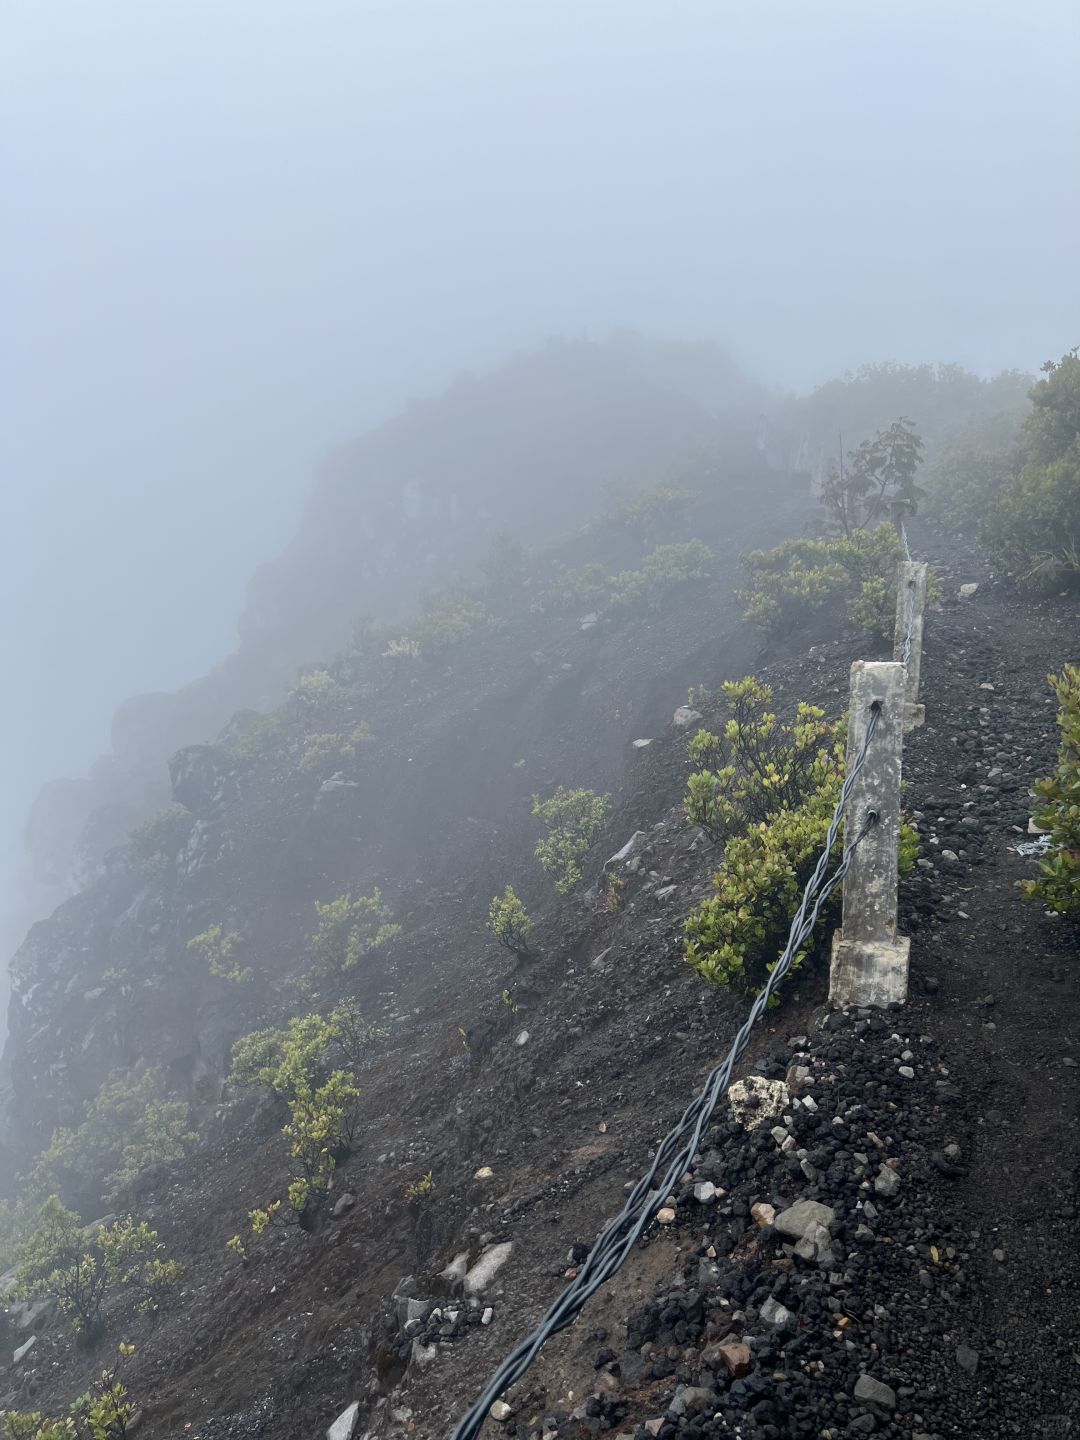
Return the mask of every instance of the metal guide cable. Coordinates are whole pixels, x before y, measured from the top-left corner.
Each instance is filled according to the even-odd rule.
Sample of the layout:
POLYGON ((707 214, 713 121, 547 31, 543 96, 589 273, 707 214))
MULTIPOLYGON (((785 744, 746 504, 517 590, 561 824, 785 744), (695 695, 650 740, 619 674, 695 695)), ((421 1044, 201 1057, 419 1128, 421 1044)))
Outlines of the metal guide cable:
POLYGON ((826 875, 853 785, 863 767, 877 727, 881 706, 874 702, 862 747, 845 777, 822 850, 793 919, 785 947, 724 1058, 712 1071, 704 1086, 657 1149, 649 1169, 636 1184, 618 1215, 605 1227, 574 1279, 557 1297, 533 1331, 519 1343, 496 1370, 481 1396, 459 1421, 452 1440, 475 1440, 492 1405, 526 1372, 546 1341, 572 1323, 588 1300, 619 1269, 677 1181, 690 1166, 715 1107, 731 1081, 734 1066, 747 1047, 753 1029, 816 924, 824 904, 846 875, 855 851, 879 817, 869 810, 855 836, 845 845, 839 865, 827 880, 826 875))

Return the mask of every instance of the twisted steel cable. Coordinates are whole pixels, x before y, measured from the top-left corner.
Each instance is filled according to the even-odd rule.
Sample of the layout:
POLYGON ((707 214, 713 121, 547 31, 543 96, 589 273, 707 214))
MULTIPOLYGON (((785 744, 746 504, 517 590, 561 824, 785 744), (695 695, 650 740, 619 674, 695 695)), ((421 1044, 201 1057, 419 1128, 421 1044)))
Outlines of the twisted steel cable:
POLYGON ((605 1227, 578 1273, 551 1305, 533 1331, 521 1341, 496 1370, 481 1396, 457 1423, 452 1440, 475 1440, 493 1404, 528 1370, 547 1340, 571 1324, 591 1297, 617 1272, 680 1177, 690 1166, 715 1107, 731 1082, 733 1068, 747 1047, 754 1028, 818 920, 823 905, 846 875, 855 851, 879 817, 869 810, 853 839, 844 848, 841 861, 831 876, 825 878, 853 785, 863 767, 878 724, 880 705, 873 703, 863 744, 843 783, 822 850, 793 919, 785 948, 752 1006, 724 1059, 712 1070, 704 1086, 657 1149, 650 1168, 636 1184, 618 1215, 605 1227))

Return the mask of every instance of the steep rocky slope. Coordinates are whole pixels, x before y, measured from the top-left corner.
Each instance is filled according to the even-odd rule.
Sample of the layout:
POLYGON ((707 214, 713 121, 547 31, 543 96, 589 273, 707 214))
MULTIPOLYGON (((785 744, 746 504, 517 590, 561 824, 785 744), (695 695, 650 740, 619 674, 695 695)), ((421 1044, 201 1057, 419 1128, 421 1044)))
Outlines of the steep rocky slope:
MULTIPOLYGON (((808 697, 840 711, 850 659, 868 654, 863 637, 803 635, 765 658, 715 587, 686 591, 648 623, 604 628, 532 618, 544 660, 519 673, 510 659, 529 645, 518 632, 467 650, 403 708, 391 684, 381 701, 396 719, 387 783, 408 817, 432 819, 395 896, 408 923, 401 945, 371 957, 359 993, 390 1033, 365 1061, 363 1145, 336 1178, 341 1212, 312 1235, 292 1229, 230 1264, 224 1242, 281 1185, 280 1116, 235 1105, 204 1111, 204 1148, 194 1163, 154 1180, 140 1205, 187 1268, 172 1306, 138 1325, 131 1384, 145 1404, 143 1433, 166 1440, 312 1436, 358 1401, 358 1432, 441 1435, 477 1393, 494 1364, 539 1315, 729 1039, 741 1008, 701 986, 677 955, 682 916, 709 887, 710 858, 674 808, 686 774, 684 735, 669 723, 689 684, 763 667, 788 701, 808 697), (564 778, 611 787, 617 795, 602 854, 643 830, 647 847, 626 879, 621 908, 556 904, 528 882, 527 793, 564 778), (523 969, 496 955, 480 929, 487 898, 510 877, 542 917, 539 955, 523 969), (471 1302, 436 1277, 450 1259, 508 1244, 505 1267, 471 1302), (404 1187, 430 1170, 437 1188, 426 1207, 407 1204, 404 1187), (486 798, 477 778, 507 772, 486 798), (517 1013, 498 1001, 510 985, 517 1013)), ((920 536, 945 575, 949 600, 928 626, 923 684, 929 722, 910 738, 905 770, 926 862, 903 890, 902 926, 914 936, 912 1003, 897 1015, 823 1019, 821 976, 801 975, 747 1059, 747 1068, 774 1078, 803 1065, 805 1098, 749 1135, 724 1112, 663 1226, 511 1395, 510 1433, 744 1436, 1071 1436, 1080 1422, 1076 1319, 1075 937, 1015 893, 1031 781, 1050 766, 1056 735, 1043 675, 1075 654, 1075 602, 1022 603, 990 585, 974 557, 920 536), (808 1199, 828 1207, 828 1245, 793 1255, 791 1234, 757 1220, 808 1199), (974 602, 951 599, 966 579, 983 580, 974 602), (693 1192, 702 1181, 728 1192, 702 1203, 693 1192)), ((310 788, 281 793, 278 842, 304 835, 279 866, 257 804, 227 796, 253 847, 244 875, 254 912, 279 895, 281 964, 299 941, 311 896, 405 861, 392 818, 358 804, 377 836, 350 847, 356 824, 323 820, 310 788)), ((52 1328, 7 1382, 14 1395, 60 1404, 95 1368, 52 1328)), ((155 987, 182 963, 179 940, 221 902, 215 867, 189 890, 182 874, 165 907, 185 917, 153 964, 155 987)), ((801 501, 778 490, 769 520, 725 497, 711 524, 733 550, 795 524, 801 501)), ((145 923, 133 952, 161 936, 162 908, 131 920, 133 877, 118 875, 96 894, 111 927, 145 923)), ((27 1066, 22 1097, 42 1126, 64 1081, 37 1070, 33 1023, 18 1035, 27 1066)), ((85 962, 90 915, 73 910, 34 961, 48 984, 48 954, 85 962)), ((72 1000, 69 1058, 88 1003, 72 1000)), ((174 1011, 194 1017, 177 978, 174 1011)))

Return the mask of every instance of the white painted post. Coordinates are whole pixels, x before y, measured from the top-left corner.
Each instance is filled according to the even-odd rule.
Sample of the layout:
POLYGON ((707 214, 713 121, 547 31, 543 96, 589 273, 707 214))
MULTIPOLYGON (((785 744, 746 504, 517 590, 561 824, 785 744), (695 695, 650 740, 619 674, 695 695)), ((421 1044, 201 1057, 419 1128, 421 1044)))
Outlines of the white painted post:
POLYGON ((865 763, 851 790, 845 815, 845 839, 854 838, 871 810, 878 818, 855 851, 843 883, 843 918, 841 930, 833 936, 829 1002, 838 1007, 884 1007, 907 1000, 909 939, 897 935, 898 859, 905 681, 905 668, 900 662, 856 662, 852 665, 847 755, 849 765, 862 749, 873 708, 878 718, 865 763))
POLYGON ((906 664, 907 672, 903 728, 905 732, 924 724, 925 708, 919 702, 923 626, 927 593, 928 567, 926 563, 904 561, 898 565, 897 599, 894 638, 894 660, 906 664), (910 652, 906 659, 904 654, 910 626, 910 652))

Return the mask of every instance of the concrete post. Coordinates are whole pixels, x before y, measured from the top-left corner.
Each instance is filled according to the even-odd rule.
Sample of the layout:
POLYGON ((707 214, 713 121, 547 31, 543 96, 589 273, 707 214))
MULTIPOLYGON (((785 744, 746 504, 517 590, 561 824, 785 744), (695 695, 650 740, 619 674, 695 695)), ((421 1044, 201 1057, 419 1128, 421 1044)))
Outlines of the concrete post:
POLYGON ((907 671, 903 728, 905 732, 924 724, 925 708, 919 702, 923 626, 927 591, 928 567, 926 563, 904 561, 898 567, 896 618, 894 636, 894 660, 906 663, 907 671), (911 628, 910 641, 910 652, 906 659, 904 654, 909 624, 911 628))
POLYGON ((852 665, 847 755, 849 764, 862 749, 873 706, 877 711, 877 724, 864 765, 851 790, 845 815, 845 838, 852 838, 871 810, 878 818, 857 849, 843 883, 843 918, 841 930, 834 936, 830 977, 830 1002, 837 1007, 884 1006, 907 999, 909 939, 897 935, 898 858, 905 679, 905 667, 899 662, 856 662, 852 665))

